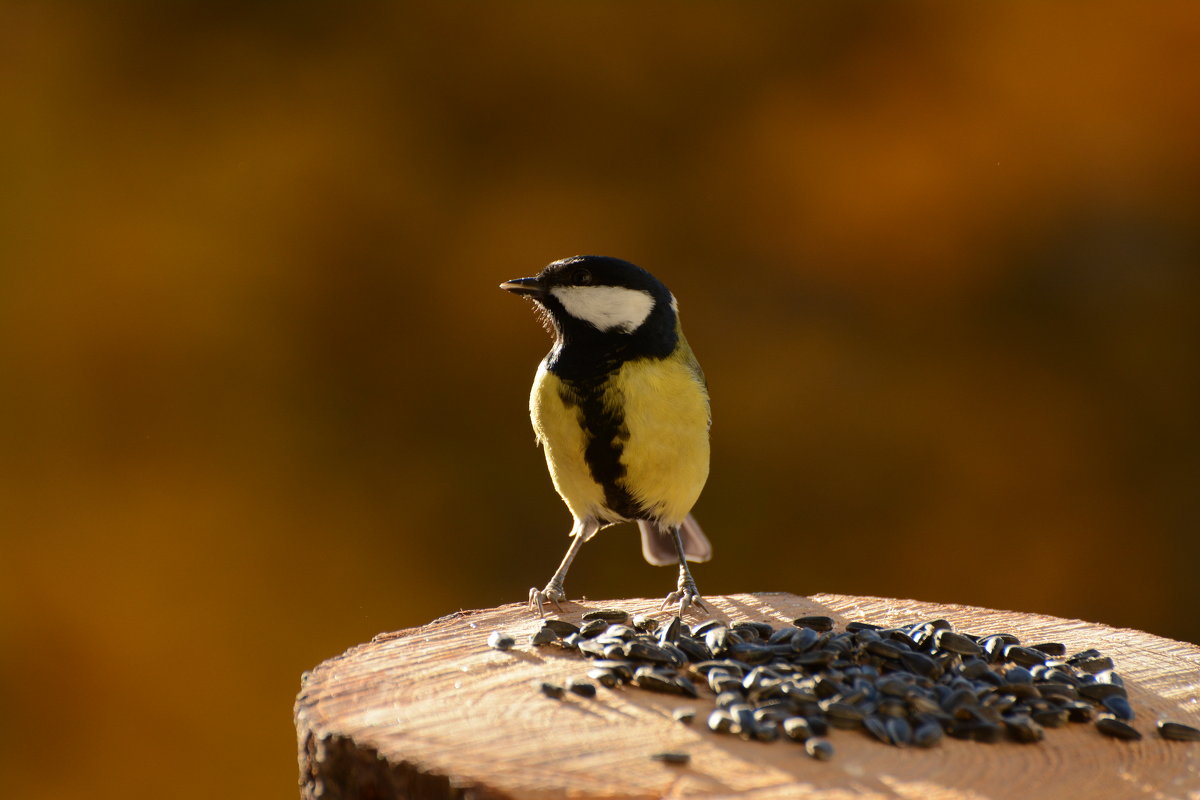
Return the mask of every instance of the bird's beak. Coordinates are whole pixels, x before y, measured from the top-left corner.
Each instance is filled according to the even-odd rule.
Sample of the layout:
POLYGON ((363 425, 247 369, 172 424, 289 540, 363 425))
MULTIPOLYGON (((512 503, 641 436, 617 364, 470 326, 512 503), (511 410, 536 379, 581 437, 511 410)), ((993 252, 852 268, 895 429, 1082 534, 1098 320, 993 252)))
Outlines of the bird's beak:
POLYGON ((534 277, 527 277, 507 281, 499 285, 499 288, 520 295, 536 297, 544 294, 545 290, 538 278, 534 277))

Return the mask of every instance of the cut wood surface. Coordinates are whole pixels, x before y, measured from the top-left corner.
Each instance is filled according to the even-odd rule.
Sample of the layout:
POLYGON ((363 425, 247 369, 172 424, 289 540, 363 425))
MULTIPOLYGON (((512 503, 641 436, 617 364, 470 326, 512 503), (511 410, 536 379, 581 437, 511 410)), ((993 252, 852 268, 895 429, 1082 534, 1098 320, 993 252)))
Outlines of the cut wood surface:
MULTIPOLYGON (((307 672, 295 707, 303 797, 330 800, 403 797, 616 798, 897 798, 912 800, 1200 798, 1200 743, 1165 741, 1154 728, 1160 718, 1200 726, 1200 648, 1134 630, 1024 613, 872 597, 762 593, 705 598, 716 618, 785 624, 805 614, 833 616, 839 629, 851 620, 893 626, 943 617, 967 633, 1011 632, 1027 643, 1057 641, 1073 652, 1093 647, 1112 657, 1125 683, 1143 740, 1129 743, 1108 738, 1086 723, 1048 730, 1040 744, 982 743, 949 739, 930 749, 889 747, 858 731, 830 730, 835 756, 827 762, 813 760, 794 742, 758 743, 709 732, 702 723, 714 701, 705 688, 697 701, 628 687, 601 689, 596 698, 549 699, 538 690, 539 683, 585 676, 589 662, 555 647, 531 647, 527 639, 541 624, 522 604, 456 613, 417 628, 381 635, 307 672), (508 652, 488 648, 487 637, 496 629, 513 635, 518 644, 508 652), (649 757, 664 750, 690 753, 690 763, 682 766, 659 763, 649 757), (698 710, 694 727, 675 722, 671 712, 682 706, 698 710)), ((655 599, 567 602, 558 617, 576 622, 589 610, 614 607, 667 619, 655 599)))

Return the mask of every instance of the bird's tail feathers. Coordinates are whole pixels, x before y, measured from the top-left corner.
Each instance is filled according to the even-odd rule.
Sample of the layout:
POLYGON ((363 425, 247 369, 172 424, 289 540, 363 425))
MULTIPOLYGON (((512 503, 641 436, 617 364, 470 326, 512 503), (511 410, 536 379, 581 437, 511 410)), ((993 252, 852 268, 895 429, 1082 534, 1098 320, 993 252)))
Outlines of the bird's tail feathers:
MULTIPOLYGON (((669 529, 660 529, 655 523, 639 519, 638 524, 640 530, 643 556, 648 563, 659 566, 673 565, 678 563, 678 556, 669 529)), ((686 559, 693 562, 707 562, 712 556, 712 545, 692 515, 688 514, 680 527, 681 538, 686 559)))

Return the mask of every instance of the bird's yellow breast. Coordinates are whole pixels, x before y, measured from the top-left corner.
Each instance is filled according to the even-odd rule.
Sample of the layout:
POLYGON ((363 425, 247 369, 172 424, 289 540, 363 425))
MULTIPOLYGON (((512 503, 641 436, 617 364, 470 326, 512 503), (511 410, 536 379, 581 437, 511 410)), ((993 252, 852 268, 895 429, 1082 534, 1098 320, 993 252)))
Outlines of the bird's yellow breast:
POLYGON ((697 500, 709 471, 709 402, 702 375, 682 335, 675 353, 665 359, 643 358, 626 362, 588 390, 599 394, 590 405, 594 418, 596 407, 603 405, 605 419, 620 423, 603 435, 612 441, 595 442, 596 420, 586 413, 580 386, 560 379, 542 363, 534 383, 530 405, 535 434, 544 448, 554 486, 575 517, 615 521, 625 518, 655 519, 669 525, 679 525, 697 500), (614 480, 603 469, 598 470, 608 485, 597 479, 596 446, 615 448, 620 467, 614 480), (614 492, 633 499, 637 513, 619 513, 611 507, 614 492))

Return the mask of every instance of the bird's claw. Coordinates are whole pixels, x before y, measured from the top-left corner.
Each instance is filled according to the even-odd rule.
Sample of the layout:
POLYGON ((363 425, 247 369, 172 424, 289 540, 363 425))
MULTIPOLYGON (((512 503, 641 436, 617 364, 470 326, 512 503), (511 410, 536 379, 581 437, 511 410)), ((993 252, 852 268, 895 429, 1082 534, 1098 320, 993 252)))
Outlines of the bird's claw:
POLYGON ((531 611, 535 609, 540 617, 545 617, 544 604, 549 601, 561 612, 561 601, 566 601, 566 596, 561 586, 556 586, 553 582, 540 591, 536 587, 530 588, 528 606, 531 611))
POLYGON ((694 605, 706 614, 711 613, 705 604, 694 584, 689 586, 683 586, 667 595, 659 610, 665 610, 668 606, 678 603, 677 614, 682 617, 690 606, 694 605))

